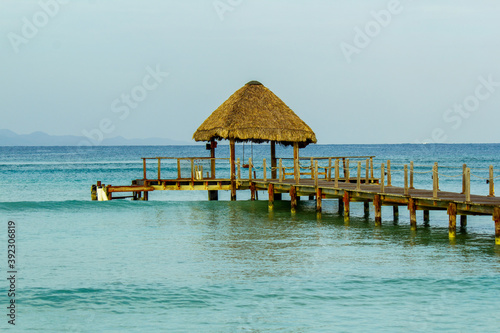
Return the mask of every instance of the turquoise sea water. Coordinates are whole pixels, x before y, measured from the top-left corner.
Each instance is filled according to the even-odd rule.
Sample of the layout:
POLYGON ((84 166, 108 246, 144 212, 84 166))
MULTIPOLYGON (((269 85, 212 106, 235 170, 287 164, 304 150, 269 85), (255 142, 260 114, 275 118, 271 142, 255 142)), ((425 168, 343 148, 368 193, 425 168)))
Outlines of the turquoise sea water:
MULTIPOLYGON (((419 211, 417 232, 410 232, 408 212, 401 207, 399 223, 393 223, 391 207, 383 207, 383 227, 375 228, 372 215, 365 219, 362 204, 352 203, 352 222, 347 227, 338 212, 337 200, 325 200, 322 218, 317 217, 313 201, 301 199, 297 214, 291 215, 289 201, 277 202, 274 213, 268 213, 266 200, 250 202, 248 193, 238 193, 238 202, 230 202, 228 193, 220 193, 220 202, 206 202, 207 192, 175 192, 151 193, 149 202, 128 201, 90 202, 90 185, 99 180, 107 184, 125 185, 142 176, 142 157, 165 156, 207 156, 204 146, 170 147, 0 147, 0 279, 0 329, 27 332, 363 332, 371 331, 398 332, 404 331, 495 332, 500 325, 500 249, 494 245, 494 227, 491 217, 469 217, 467 233, 458 233, 456 241, 449 242, 446 212, 431 212, 430 227, 424 227, 419 211), (16 328, 7 323, 7 223, 16 221, 16 328)), ((461 172, 462 163, 467 163, 478 177, 486 177, 490 163, 500 172, 500 145, 317 145, 300 152, 304 156, 375 155, 376 166, 388 159, 393 163, 393 185, 402 185, 402 164, 414 160, 419 172, 426 172, 433 162, 438 161, 443 174, 453 176, 461 172)), ((442 190, 461 190, 461 179, 441 177, 440 184, 442 190)), ((473 176, 472 193, 488 194, 488 184, 482 179, 473 176)), ((416 174, 415 187, 431 188, 430 174, 416 174)), ((268 146, 253 146, 254 161, 267 157, 268 146)), ((165 162, 164 176, 177 176, 173 166, 165 162)), ((228 148, 220 145, 217 152, 219 157, 227 157, 228 148)), ((278 156, 290 156, 290 150, 279 148, 278 156)), ((245 148, 245 159, 252 156, 248 144, 245 148)), ((147 171, 154 175, 156 166, 153 162, 147 171)), ((236 152, 242 158, 241 145, 236 152)))

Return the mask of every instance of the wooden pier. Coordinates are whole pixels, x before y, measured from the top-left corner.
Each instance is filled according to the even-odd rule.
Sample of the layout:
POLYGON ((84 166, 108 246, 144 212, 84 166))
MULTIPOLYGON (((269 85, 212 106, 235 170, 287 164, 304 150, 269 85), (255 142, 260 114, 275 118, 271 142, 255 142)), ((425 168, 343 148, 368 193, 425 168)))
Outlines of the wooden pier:
POLYGON ((425 223, 429 223, 429 210, 446 210, 449 217, 449 238, 455 238, 457 230, 457 215, 460 215, 460 228, 467 228, 467 215, 491 215, 495 224, 495 243, 500 246, 500 198, 494 197, 494 185, 493 166, 488 170, 489 195, 471 195, 470 190, 471 171, 465 164, 460 172, 462 183, 462 193, 440 191, 439 184, 440 173, 437 163, 424 173, 432 174, 432 189, 417 189, 412 185, 415 173, 413 162, 400 169, 404 173, 402 186, 392 186, 391 162, 383 163, 374 171, 373 156, 342 156, 340 157, 304 157, 293 161, 294 166, 285 166, 286 159, 280 159, 276 166, 268 166, 265 158, 258 167, 249 159, 247 169, 243 169, 239 160, 235 161, 235 169, 229 168, 230 160, 200 157, 180 158, 165 157, 143 158, 143 178, 134 180, 127 186, 104 186, 100 182, 92 187, 92 199, 108 200, 130 198, 137 200, 148 200, 150 191, 168 191, 199 190, 208 191, 210 200, 217 200, 217 191, 234 191, 250 190, 251 200, 255 200, 257 191, 268 191, 269 210, 274 209, 274 200, 280 200, 283 193, 289 193, 292 213, 296 212, 298 196, 315 197, 317 213, 322 213, 322 199, 339 199, 339 213, 343 214, 345 222, 350 222, 350 202, 364 202, 365 215, 369 213, 369 204, 373 203, 375 214, 375 225, 380 226, 382 222, 381 206, 392 206, 395 220, 399 215, 399 206, 407 207, 410 215, 410 228, 415 231, 417 227, 416 211, 422 209, 425 223), (165 159, 177 166, 177 178, 173 179, 162 178, 162 163, 165 159), (216 163, 224 165, 233 177, 215 178, 216 163), (147 178, 147 160, 156 160, 158 167, 154 178, 147 178), (201 161, 210 166, 210 172, 204 174, 203 167, 196 164, 201 161), (350 162, 353 162, 355 172, 351 174, 350 162), (181 163, 188 164, 182 173, 181 163), (189 177, 182 177, 188 171, 189 177), (259 177, 255 176, 258 169, 259 177), (123 196, 123 192, 130 195, 123 196))
POLYGON ((322 212, 322 199, 337 198, 346 223, 350 220, 350 202, 364 202, 365 215, 369 213, 369 203, 373 204, 375 212, 375 224, 380 226, 382 221, 382 206, 392 206, 394 217, 399 216, 399 206, 405 206, 409 209, 411 229, 417 229, 416 210, 423 210, 425 224, 429 219, 429 210, 446 210, 449 216, 449 238, 456 238, 456 216, 460 215, 461 228, 465 228, 468 215, 491 215, 495 223, 496 244, 500 245, 500 200, 494 196, 494 185, 493 166, 489 167, 489 195, 471 195, 470 176, 477 176, 464 164, 460 174, 451 176, 442 173, 436 162, 426 172, 416 171, 412 161, 397 172, 405 172, 401 187, 393 186, 393 165, 388 161, 375 170, 373 156, 299 157, 299 150, 317 142, 316 136, 312 129, 269 89, 257 81, 250 81, 234 93, 223 103, 201 124, 193 135, 194 141, 207 142, 206 147, 210 152, 210 157, 187 157, 183 158, 165 157, 143 158, 143 178, 134 180, 129 186, 105 186, 99 182, 92 186, 92 200, 107 200, 129 198, 136 200, 149 200, 149 192, 158 191, 201 190, 208 191, 209 200, 217 200, 219 190, 231 191, 231 200, 236 200, 237 190, 250 190, 252 200, 256 199, 256 191, 269 191, 269 209, 273 209, 275 200, 280 200, 282 192, 290 195, 292 212, 296 211, 298 198, 305 195, 315 199, 318 213, 322 212), (258 166, 250 159, 243 167, 235 153, 235 143, 270 143, 270 164, 265 159, 258 166), (440 177, 462 177, 462 191, 458 193, 441 191, 438 184, 440 177), (432 189, 415 189, 414 176, 418 173, 432 173, 432 189), (217 141, 229 140, 229 158, 215 158, 217 141), (276 159, 276 144, 293 147, 293 158, 276 159), (154 177, 148 177, 147 162, 153 160, 157 167, 154 177), (171 178, 165 177, 162 171, 165 163, 169 166, 168 174, 171 178), (352 166, 356 170, 351 173, 352 166))

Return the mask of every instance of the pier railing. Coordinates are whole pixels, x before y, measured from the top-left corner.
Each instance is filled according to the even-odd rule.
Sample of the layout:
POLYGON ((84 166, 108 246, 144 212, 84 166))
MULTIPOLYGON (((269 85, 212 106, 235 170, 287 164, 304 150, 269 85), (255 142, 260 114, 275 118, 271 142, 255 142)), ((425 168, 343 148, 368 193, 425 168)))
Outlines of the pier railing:
MULTIPOLYGON (((260 179, 266 181, 270 179, 276 179, 280 182, 294 180, 298 184, 301 179, 312 179, 316 183, 321 180, 334 182, 336 186, 340 182, 356 183, 358 190, 364 184, 379 184, 381 194, 395 184, 403 188, 406 195, 414 188, 416 182, 422 184, 430 179, 432 182, 433 198, 439 198, 441 190, 440 184, 451 185, 452 190, 457 190, 460 185, 455 180, 461 179, 461 193, 465 195, 466 201, 470 201, 471 190, 473 186, 476 193, 486 191, 480 187, 487 186, 487 195, 491 197, 495 195, 494 182, 500 175, 496 176, 493 164, 486 168, 469 168, 465 163, 460 167, 438 165, 437 162, 431 165, 423 165, 412 162, 406 163, 394 163, 389 160, 385 161, 378 166, 374 164, 374 156, 335 156, 331 157, 301 157, 297 162, 292 158, 278 158, 274 167, 265 158, 261 161, 253 161, 251 157, 246 161, 242 161, 238 158, 235 162, 236 181, 260 179)), ((143 159, 143 179, 188 179, 192 180, 215 179, 230 179, 230 158, 192 157, 148 157, 143 159), (155 161, 155 175, 151 177, 151 166, 148 174, 147 161, 155 161)))
MULTIPOLYGON (((263 179, 265 180, 274 178, 283 181, 291 178, 299 181, 302 175, 309 179, 314 179, 316 175, 330 181, 336 173, 342 180, 350 180, 349 163, 353 160, 363 160, 366 165, 366 180, 374 181, 373 162, 374 156, 335 156, 333 157, 300 157, 296 168, 295 161, 291 158, 281 158, 277 159, 275 167, 264 158, 261 162, 253 161, 251 157, 246 161, 242 161, 238 158, 235 162, 237 179, 263 179), (315 162, 320 163, 317 170, 315 168, 315 162), (342 168, 343 175, 340 177, 340 168, 342 168)), ((143 179, 156 179, 173 178, 173 172, 177 176, 173 179, 189 179, 193 180, 212 179, 230 179, 230 158, 192 157, 143 157, 143 179), (151 163, 148 176, 148 161, 154 161, 156 174, 151 178, 151 163)))
POLYGON ((432 183, 433 199, 440 199, 440 192, 445 190, 443 185, 450 186, 446 190, 451 191, 456 191, 465 195, 465 201, 469 203, 471 194, 473 187, 476 194, 481 194, 491 197, 495 197, 495 191, 494 187, 495 179, 500 178, 500 175, 496 176, 494 166, 469 168, 466 164, 460 166, 445 166, 439 165, 437 161, 431 165, 422 165, 416 164, 412 161, 408 163, 392 163, 390 159, 379 166, 375 168, 375 174, 379 174, 380 193, 386 193, 386 188, 394 186, 395 183, 404 189, 404 194, 408 195, 410 190, 416 189, 417 177, 420 184, 430 179, 432 183), (460 183, 455 181, 460 179, 460 183))
POLYGON ((143 158, 143 179, 163 179, 172 178, 171 172, 174 171, 176 175, 176 179, 189 179, 193 180, 198 179, 206 179, 215 178, 215 170, 222 165, 223 169, 229 167, 229 158, 192 157, 147 157, 143 158), (153 178, 148 178, 148 174, 147 161, 154 160, 157 173, 153 178), (168 171, 167 177, 162 177, 162 169, 168 171))

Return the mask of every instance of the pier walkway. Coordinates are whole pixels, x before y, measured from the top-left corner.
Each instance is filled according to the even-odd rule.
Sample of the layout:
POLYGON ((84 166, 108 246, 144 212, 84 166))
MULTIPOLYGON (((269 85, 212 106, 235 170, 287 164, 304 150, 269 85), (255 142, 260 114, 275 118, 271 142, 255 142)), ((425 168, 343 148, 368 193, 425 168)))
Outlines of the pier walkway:
POLYGON ((240 161, 236 162, 235 178, 203 178, 203 168, 199 169, 195 164, 195 160, 208 160, 212 165, 212 171, 215 176, 215 160, 227 163, 227 159, 195 158, 153 158, 158 160, 158 179, 147 178, 146 163, 147 158, 143 158, 144 174, 142 179, 133 180, 131 185, 125 186, 103 185, 99 182, 93 186, 93 199, 108 200, 127 198, 135 200, 148 200, 150 191, 167 191, 202 190, 209 192, 209 200, 217 200, 219 190, 235 192, 231 199, 236 199, 236 191, 250 190, 252 200, 256 200, 256 191, 268 191, 269 209, 273 209, 275 200, 281 200, 281 193, 289 194, 292 212, 296 212, 298 196, 315 197, 317 213, 322 213, 322 199, 339 199, 339 212, 343 214, 345 221, 350 221, 350 202, 364 202, 365 215, 369 213, 370 202, 375 210, 375 225, 381 225, 381 206, 392 206, 395 219, 399 216, 399 207, 404 206, 409 210, 411 230, 417 229, 416 210, 424 211, 424 222, 429 222, 429 210, 446 210, 449 217, 449 238, 456 237, 457 215, 460 215, 460 228, 466 228, 468 215, 491 215, 495 225, 496 244, 500 245, 500 198, 494 197, 494 180, 492 167, 490 167, 489 188, 489 195, 470 195, 470 170, 464 164, 462 176, 462 193, 443 191, 439 190, 439 176, 437 162, 432 168, 432 189, 418 189, 413 187, 413 163, 404 166, 404 187, 392 186, 390 161, 380 166, 380 178, 374 178, 373 156, 357 156, 350 159, 358 159, 356 177, 350 177, 349 157, 313 158, 300 158, 309 162, 305 165, 301 161, 299 171, 304 169, 308 172, 286 173, 291 167, 285 167, 281 159, 278 167, 267 168, 265 158, 259 171, 264 177, 256 178, 255 167, 250 159, 248 165, 248 177, 242 179, 240 161), (161 159, 177 159, 178 179, 162 179, 161 174, 161 159), (182 178, 181 160, 190 162, 190 178, 182 178), (327 160, 329 165, 319 168, 318 162, 327 160), (271 170, 271 178, 267 178, 267 169, 271 170), (366 165, 362 178, 362 164, 366 165), (286 179, 286 175, 293 175, 293 179, 286 179), (344 176, 339 176, 342 167, 344 176), (126 196, 119 196, 124 193, 131 193, 126 196))

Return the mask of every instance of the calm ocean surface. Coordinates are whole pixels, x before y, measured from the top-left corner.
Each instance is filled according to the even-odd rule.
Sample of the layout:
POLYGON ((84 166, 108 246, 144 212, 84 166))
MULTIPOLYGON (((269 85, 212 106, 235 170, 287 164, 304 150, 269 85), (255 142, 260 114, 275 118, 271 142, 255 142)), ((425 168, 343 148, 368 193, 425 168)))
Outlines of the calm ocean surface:
MULTIPOLYGON (((133 179, 142 178, 142 157, 169 156, 208 156, 204 146, 164 147, 0 147, 0 282, 0 332, 12 327, 7 322, 7 221, 16 221, 16 332, 402 332, 498 332, 500 325, 500 248, 494 246, 494 225, 490 217, 469 217, 467 233, 459 233, 455 242, 448 240, 446 211, 430 211, 430 227, 423 227, 421 211, 417 214, 418 231, 410 232, 408 211, 401 207, 399 223, 393 223, 391 207, 383 207, 383 227, 374 228, 373 207, 368 220, 363 215, 363 204, 352 203, 351 222, 347 227, 338 212, 337 200, 325 200, 322 218, 316 217, 314 201, 300 200, 298 213, 292 216, 286 196, 269 214, 265 193, 260 193, 261 201, 249 202, 249 193, 238 193, 238 202, 230 202, 228 193, 220 193, 220 202, 206 202, 207 192, 171 192, 151 193, 149 202, 131 201, 91 202, 90 186, 99 180, 106 184, 127 185, 133 179)), ((492 144, 465 145, 313 145, 300 151, 303 156, 376 155, 375 166, 390 159, 393 165, 393 185, 402 185, 402 164, 414 161, 418 172, 427 172, 434 161, 439 161, 441 173, 451 176, 460 175, 462 163, 467 163, 475 176, 487 177, 490 163, 500 176, 500 145, 492 144)), ((461 190, 461 178, 441 177, 441 190, 461 190)), ((482 178, 472 177, 472 194, 488 194, 488 186, 482 178)), ((416 187, 431 189, 430 173, 418 173, 415 180, 416 187)), ((268 158, 269 146, 253 146, 254 162, 268 158)), ((175 163, 164 162, 163 177, 176 177, 175 163)), ((219 145, 217 157, 228 157, 228 146, 219 145)), ((291 149, 279 148, 278 156, 291 157, 291 149)), ((252 156, 251 145, 245 145, 245 160, 252 156)), ((153 179, 156 166, 154 160, 148 169, 153 179)), ((242 147, 238 145, 237 154, 242 159, 242 147)), ((228 173, 227 167, 219 175, 228 173)))

